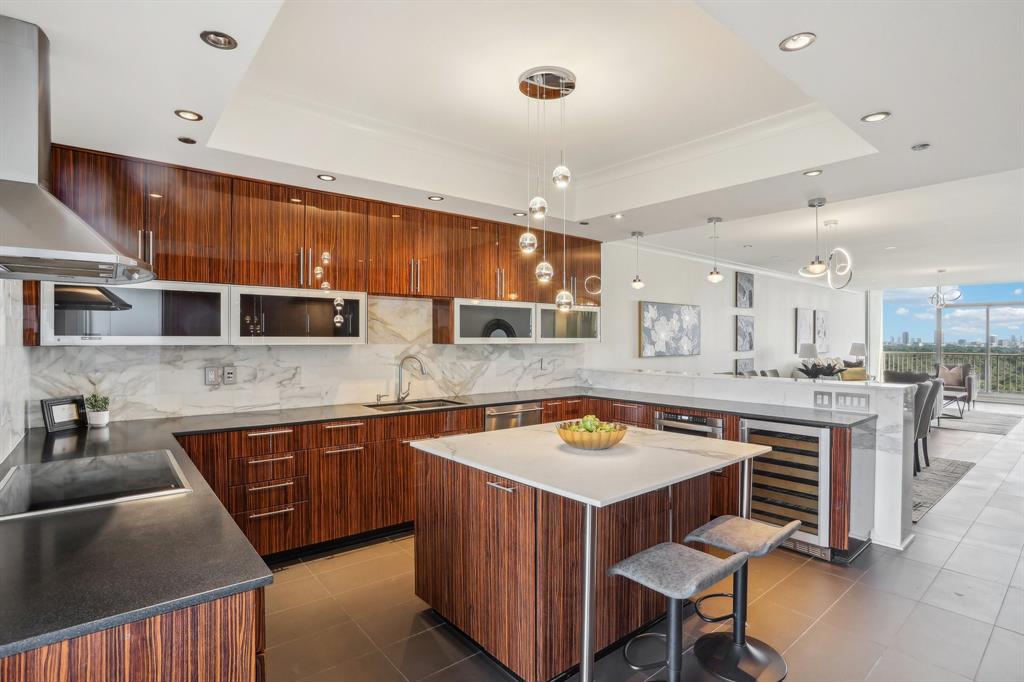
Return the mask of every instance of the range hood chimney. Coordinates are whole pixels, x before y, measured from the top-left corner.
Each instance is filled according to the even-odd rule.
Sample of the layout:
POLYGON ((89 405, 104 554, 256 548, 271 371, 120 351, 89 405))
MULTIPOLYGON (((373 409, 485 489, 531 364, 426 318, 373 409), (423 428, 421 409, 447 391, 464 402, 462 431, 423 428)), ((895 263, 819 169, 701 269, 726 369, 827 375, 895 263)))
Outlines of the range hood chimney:
POLYGON ((48 38, 37 25, 0 15, 0 278, 125 285, 155 278, 151 266, 121 253, 49 192, 50 124, 49 99, 48 38))

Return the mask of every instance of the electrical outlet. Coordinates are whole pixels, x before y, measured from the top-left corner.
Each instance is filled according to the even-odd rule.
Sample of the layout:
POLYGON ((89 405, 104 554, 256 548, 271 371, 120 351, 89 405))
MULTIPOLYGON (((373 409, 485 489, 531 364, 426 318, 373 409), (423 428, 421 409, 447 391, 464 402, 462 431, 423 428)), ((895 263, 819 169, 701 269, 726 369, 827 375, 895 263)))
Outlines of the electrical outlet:
POLYGON ((236 367, 232 365, 223 366, 223 383, 226 385, 233 385, 237 383, 237 378, 236 367))
POLYGON ((867 394, 836 392, 836 403, 837 409, 844 409, 862 411, 868 411, 870 408, 870 396, 867 394))
POLYGON ((831 409, 833 404, 832 393, 825 391, 814 391, 813 406, 820 409, 831 409))
POLYGON ((218 385, 221 381, 221 371, 219 367, 205 367, 204 372, 204 381, 206 385, 218 385))

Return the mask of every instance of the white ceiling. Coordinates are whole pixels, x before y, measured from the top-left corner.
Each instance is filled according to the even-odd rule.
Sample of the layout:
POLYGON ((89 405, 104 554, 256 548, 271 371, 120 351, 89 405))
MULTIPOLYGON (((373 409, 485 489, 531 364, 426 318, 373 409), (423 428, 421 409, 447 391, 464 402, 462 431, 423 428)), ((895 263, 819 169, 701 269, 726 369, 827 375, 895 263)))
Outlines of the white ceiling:
POLYGON ((1024 277, 1008 250, 1022 232, 1020 175, 1004 172, 1024 167, 1024 42, 1024 2, 807 3, 798 1, 610 2, 320 2, 149 0, 0 0, 0 12, 40 24, 51 39, 53 139, 68 144, 423 206, 428 193, 445 194, 444 209, 502 220, 525 201, 525 100, 514 87, 521 70, 549 62, 575 70, 580 88, 567 99, 569 163, 575 174, 566 214, 591 225, 569 225, 569 231, 602 239, 619 239, 635 229, 674 234, 656 240, 688 252, 707 253, 703 224, 708 215, 724 216, 723 232, 757 236, 755 247, 727 257, 788 272, 806 257, 805 234, 787 228, 807 223, 806 199, 823 195, 840 215, 842 233, 857 250, 859 286, 930 284, 916 275, 961 262, 977 282, 1024 277), (914 272, 887 270, 868 250, 896 214, 901 242, 914 247, 914 272), (777 50, 778 40, 801 29, 815 31, 820 39, 805 51, 787 54, 777 50), (203 29, 224 30, 240 40, 239 50, 217 52, 197 40, 203 29), (879 108, 895 112, 884 124, 864 125, 858 117, 879 108), (207 118, 193 125, 172 116, 174 108, 195 108, 207 118), (982 232, 953 226, 981 215, 993 217, 982 232), (909 145, 925 140, 935 145, 926 153, 910 153, 909 145), (326 186, 313 177, 324 170, 339 176, 326 186), (996 256, 985 266, 982 233, 996 256), (175 142, 179 134, 200 140, 194 147, 175 142), (823 167, 825 174, 809 179, 799 171, 823 167))

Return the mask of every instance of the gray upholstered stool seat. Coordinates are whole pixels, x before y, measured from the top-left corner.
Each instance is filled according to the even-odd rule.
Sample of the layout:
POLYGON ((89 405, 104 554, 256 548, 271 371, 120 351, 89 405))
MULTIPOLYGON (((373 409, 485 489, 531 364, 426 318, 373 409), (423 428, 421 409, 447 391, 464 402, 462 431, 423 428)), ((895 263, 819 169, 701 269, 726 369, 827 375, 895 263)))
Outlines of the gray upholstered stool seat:
MULTIPOLYGON (((721 679, 736 682, 780 682, 787 675, 787 666, 781 654, 768 644, 746 635, 748 565, 745 561, 734 575, 734 590, 732 594, 708 594, 695 602, 697 613, 704 621, 717 622, 731 618, 733 622, 733 633, 715 632, 702 636, 694 643, 693 654, 703 669, 721 679), (702 601, 716 597, 731 597, 733 605, 732 614, 718 617, 707 617, 701 610, 702 601)), ((687 535, 686 542, 699 542, 744 556, 759 557, 767 554, 778 547, 800 529, 800 521, 793 521, 781 527, 747 518, 725 515, 716 518, 687 535)))
POLYGON ((695 682, 713 679, 712 675, 704 671, 692 654, 683 655, 682 637, 683 601, 740 569, 746 563, 747 554, 741 552, 724 559, 672 542, 664 542, 632 555, 609 568, 608 574, 623 577, 664 595, 667 601, 668 631, 666 635, 650 632, 638 634, 624 647, 623 654, 627 663, 636 670, 666 666, 668 682, 682 682, 684 666, 688 669, 685 680, 695 682), (634 663, 630 658, 630 646, 641 638, 666 638, 666 657, 664 661, 644 664, 634 663))
POLYGON ((735 572, 748 559, 745 553, 737 553, 724 559, 672 542, 664 542, 637 553, 613 565, 608 571, 609 575, 620 575, 673 599, 685 599, 703 590, 735 572))
POLYGON ((793 521, 782 527, 754 520, 724 514, 690 533, 686 538, 686 542, 699 542, 734 553, 744 552, 753 557, 763 556, 774 550, 799 529, 800 521, 793 521))

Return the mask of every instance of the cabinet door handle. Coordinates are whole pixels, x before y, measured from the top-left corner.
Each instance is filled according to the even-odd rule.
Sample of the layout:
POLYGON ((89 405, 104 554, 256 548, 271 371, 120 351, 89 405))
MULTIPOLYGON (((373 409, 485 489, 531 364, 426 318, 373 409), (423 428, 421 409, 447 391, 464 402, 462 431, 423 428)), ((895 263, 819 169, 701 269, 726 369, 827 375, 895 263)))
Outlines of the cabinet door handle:
POLYGON ((351 452, 362 451, 364 448, 361 446, 352 447, 339 449, 325 450, 323 454, 338 454, 342 453, 351 452))
POLYGON ((143 257, 143 230, 139 228, 138 233, 138 260, 142 261, 143 257))
POLYGON ((338 429, 353 428, 363 426, 365 422, 353 422, 349 423, 337 424, 331 424, 325 425, 322 427, 326 430, 338 429))
POLYGON ((247 464, 251 465, 271 463, 290 460, 294 459, 294 455, 288 455, 286 456, 257 460, 249 460, 247 464))
POLYGON ((417 292, 422 292, 421 285, 422 260, 418 260, 416 267, 416 288, 417 292))
POLYGON ((545 407, 550 406, 558 405, 562 404, 562 401, 548 401, 545 403, 545 407))
POLYGON ((305 272, 304 257, 304 249, 300 248, 298 252, 299 262, 300 287, 305 285, 305 280, 304 276, 305 272))
POLYGON ((577 404, 583 402, 582 400, 578 399, 576 400, 569 400, 565 401, 567 405, 568 404, 577 404))
POLYGON ((501 299, 500 288, 500 268, 496 268, 495 272, 496 278, 496 294, 497 298, 501 299))
POLYGON ((641 406, 635 405, 619 403, 613 403, 614 408, 615 407, 620 407, 630 409, 635 409, 641 406))
POLYGON ((513 487, 501 485, 499 482, 489 481, 485 483, 488 486, 502 491, 506 493, 514 493, 516 489, 513 487))
POLYGON ((294 507, 290 507, 288 508, 274 511, 255 514, 249 515, 248 519, 257 519, 277 515, 290 513, 294 511, 294 507))
POLYGON ((148 262, 152 265, 153 261, 154 245, 153 247, 154 239, 154 234, 152 230, 148 230, 148 262))
POLYGON ((247 433, 247 437, 251 438, 256 437, 268 436, 293 433, 293 429, 280 429, 278 430, 265 431, 257 432, 251 432, 247 433))
POLYGON ((294 481, 289 481, 287 482, 279 483, 275 484, 253 487, 248 488, 247 492, 251 493, 255 492, 288 487, 294 485, 294 481))
POLYGON ((414 278, 414 259, 409 259, 409 291, 411 292, 415 291, 414 278))
POLYGON ((313 272, 313 255, 312 248, 309 248, 307 256, 308 280, 311 287, 314 283, 313 272))

